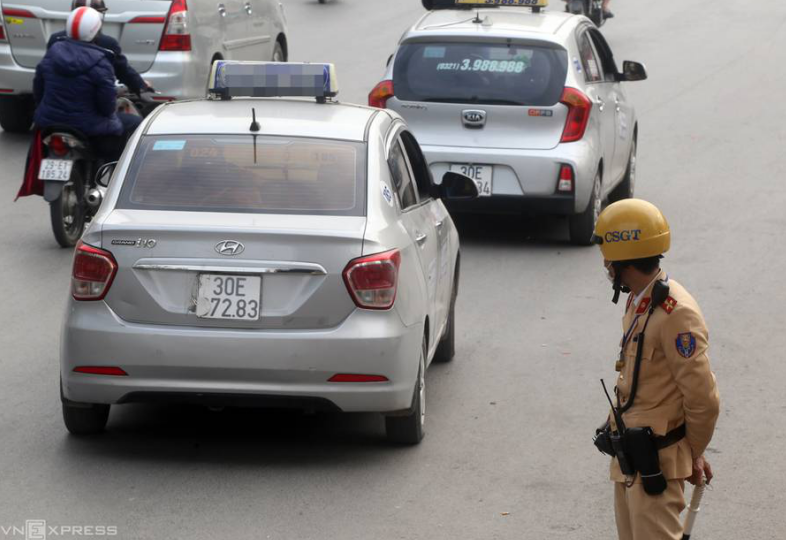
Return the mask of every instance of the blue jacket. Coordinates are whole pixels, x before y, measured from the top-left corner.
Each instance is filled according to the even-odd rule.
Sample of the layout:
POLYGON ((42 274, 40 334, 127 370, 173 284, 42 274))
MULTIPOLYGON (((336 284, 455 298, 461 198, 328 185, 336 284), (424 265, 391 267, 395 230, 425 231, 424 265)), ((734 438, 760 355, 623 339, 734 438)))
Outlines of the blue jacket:
MULTIPOLYGON (((92 42, 100 48, 110 50, 114 55, 112 60, 116 77, 122 84, 126 85, 132 93, 138 93, 147 87, 143 79, 135 69, 129 65, 127 58, 123 54, 120 46, 117 40, 100 32, 92 42)), ((57 41, 67 39, 66 31, 61 31, 52 34, 47 45, 47 49, 51 48, 57 41)))
POLYGON ((37 127, 41 128, 56 124, 64 124, 80 130, 88 136, 119 135, 123 134, 123 127, 116 113, 116 98, 115 75, 112 65, 112 53, 92 44, 66 39, 54 44, 37 67, 34 82, 34 94, 36 105, 34 120, 37 127))

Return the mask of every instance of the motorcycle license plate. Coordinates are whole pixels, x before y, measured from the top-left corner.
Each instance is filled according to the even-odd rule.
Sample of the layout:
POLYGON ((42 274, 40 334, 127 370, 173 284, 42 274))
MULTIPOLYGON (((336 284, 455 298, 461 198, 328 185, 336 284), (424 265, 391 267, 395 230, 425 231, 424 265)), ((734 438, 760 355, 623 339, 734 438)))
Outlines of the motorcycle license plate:
POLYGON ((41 180, 67 182, 70 178, 73 165, 73 161, 69 160, 43 159, 40 165, 38 178, 41 180))
POLYGON ((200 318, 211 319, 243 320, 250 321, 259 319, 261 312, 261 277, 257 276, 223 275, 213 274, 200 274, 199 277, 196 315, 200 318))

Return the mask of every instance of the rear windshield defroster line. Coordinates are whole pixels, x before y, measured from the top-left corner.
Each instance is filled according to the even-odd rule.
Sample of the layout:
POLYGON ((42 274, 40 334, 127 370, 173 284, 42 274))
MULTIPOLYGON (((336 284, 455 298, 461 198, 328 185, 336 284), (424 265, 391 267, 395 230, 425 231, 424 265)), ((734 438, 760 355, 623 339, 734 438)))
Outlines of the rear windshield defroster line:
POLYGON ((174 211, 364 216, 365 212, 366 147, 364 143, 337 140, 245 135, 190 135, 186 136, 147 136, 141 140, 120 193, 117 208, 174 211))
POLYGON ((415 42, 401 45, 394 66, 394 86, 396 98, 405 101, 500 105, 553 106, 560 100, 567 75, 567 53, 564 49, 530 44, 470 42, 415 42))

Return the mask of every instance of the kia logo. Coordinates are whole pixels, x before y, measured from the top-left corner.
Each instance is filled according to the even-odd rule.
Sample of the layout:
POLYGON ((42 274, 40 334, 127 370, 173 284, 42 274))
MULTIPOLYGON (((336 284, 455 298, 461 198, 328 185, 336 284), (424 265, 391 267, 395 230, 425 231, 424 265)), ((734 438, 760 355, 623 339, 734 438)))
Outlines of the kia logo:
POLYGON ((244 252, 245 248, 243 244, 237 241, 229 240, 225 240, 218 243, 215 247, 215 251, 221 255, 228 256, 233 256, 238 255, 244 252))
POLYGON ((464 110, 462 113, 463 120, 466 127, 473 128, 482 128, 485 124, 487 115, 486 111, 480 110, 464 110))

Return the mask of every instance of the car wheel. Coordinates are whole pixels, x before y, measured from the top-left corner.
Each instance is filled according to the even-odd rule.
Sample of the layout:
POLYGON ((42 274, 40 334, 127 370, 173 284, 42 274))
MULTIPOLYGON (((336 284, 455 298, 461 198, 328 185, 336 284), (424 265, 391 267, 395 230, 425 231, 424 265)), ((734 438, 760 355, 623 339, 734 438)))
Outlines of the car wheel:
POLYGON ((609 196, 609 202, 614 202, 635 197, 634 196, 636 178, 637 158, 637 142, 634 138, 632 145, 629 161, 624 178, 618 186, 614 188, 614 189, 609 196))
POLYGON ((414 445, 420 443, 424 436, 425 410, 426 412, 425 362, 427 347, 426 341, 424 337, 420 358, 418 375, 413 393, 412 405, 409 413, 403 416, 392 416, 386 417, 386 434, 389 441, 396 444, 407 445, 414 445))
POLYGON ((12 133, 24 133, 29 131, 33 122, 34 109, 33 100, 25 97, 7 97, 0 100, 0 125, 4 131, 12 133))
POLYGON ((455 306, 457 297, 458 273, 458 266, 454 274, 454 284, 447 321, 447 327, 444 334, 440 340, 433 361, 440 363, 446 363, 451 361, 455 355, 455 306))
POLYGON ((586 246, 591 245, 591 240, 602 206, 602 201, 600 193, 601 179, 600 172, 598 172, 595 178, 589 202, 586 209, 579 214, 574 215, 569 217, 569 225, 570 239, 573 244, 586 246))
MULTIPOLYGON (((276 42, 273 53, 272 62, 286 62, 285 54, 280 42, 276 42)), ((323 1, 319 3, 324 3, 323 1)))

